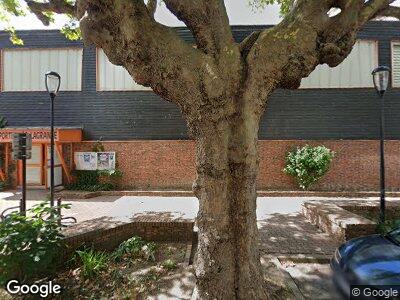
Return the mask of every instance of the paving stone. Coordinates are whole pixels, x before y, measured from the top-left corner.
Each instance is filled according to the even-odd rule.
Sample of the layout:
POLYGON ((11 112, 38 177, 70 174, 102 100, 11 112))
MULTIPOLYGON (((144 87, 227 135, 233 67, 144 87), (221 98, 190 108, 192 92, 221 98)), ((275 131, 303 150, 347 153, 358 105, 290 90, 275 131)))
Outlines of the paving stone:
POLYGON ((331 272, 330 268, 328 264, 303 263, 299 264, 293 263, 282 263, 283 267, 290 275, 299 289, 304 298, 312 300, 318 299, 325 300, 331 300, 341 299, 335 288, 331 279, 331 272))
POLYGON ((258 224, 260 235, 260 244, 263 253, 280 255, 278 254, 295 255, 302 254, 310 256, 319 256, 324 255, 328 257, 332 255, 339 244, 333 240, 332 240, 330 236, 320 230, 315 226, 308 222, 300 213, 288 214, 284 214, 274 213, 264 220, 259 221, 258 224))

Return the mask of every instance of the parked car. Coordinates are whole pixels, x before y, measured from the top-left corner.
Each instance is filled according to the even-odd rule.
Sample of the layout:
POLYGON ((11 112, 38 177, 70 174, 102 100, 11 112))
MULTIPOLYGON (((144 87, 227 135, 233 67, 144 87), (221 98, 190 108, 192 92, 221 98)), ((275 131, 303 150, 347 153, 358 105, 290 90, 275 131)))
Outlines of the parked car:
MULTIPOLYGON (((350 299, 350 287, 353 285, 367 285, 377 289, 383 285, 400 285, 400 227, 384 235, 379 234, 361 237, 347 241, 337 249, 334 256, 331 261, 331 266, 333 273, 333 280, 336 287, 345 298, 350 299)), ((369 300, 375 298, 365 298, 369 300)))

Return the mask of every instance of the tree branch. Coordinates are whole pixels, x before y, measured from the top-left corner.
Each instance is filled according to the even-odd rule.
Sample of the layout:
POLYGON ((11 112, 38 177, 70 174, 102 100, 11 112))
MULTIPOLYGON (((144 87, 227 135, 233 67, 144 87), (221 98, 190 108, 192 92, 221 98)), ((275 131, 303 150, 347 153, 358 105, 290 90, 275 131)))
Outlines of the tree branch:
POLYGON ((254 31, 241 42, 239 46, 240 52, 241 52, 243 57, 245 58, 252 47, 257 40, 261 32, 262 31, 254 31))
POLYGON ((377 16, 384 17, 392 17, 396 18, 400 20, 400 7, 390 6, 385 9, 378 12, 377 16))
POLYGON ((155 13, 156 12, 157 6, 157 0, 148 0, 147 4, 147 8, 149 13, 153 18, 155 13))
POLYGON ((356 40, 356 34, 367 21, 374 18, 377 13, 389 6, 390 0, 372 0, 366 3, 362 0, 321 0, 317 1, 299 0, 291 11, 282 22, 273 28, 262 31, 246 56, 246 61, 248 68, 248 78, 246 84, 246 97, 250 99, 258 99, 255 104, 261 114, 265 106, 266 99, 270 92, 277 87, 295 89, 299 87, 302 79, 306 77, 314 70, 317 65, 326 63, 332 67, 337 66, 348 56, 356 40), (339 7, 342 11, 337 15, 332 17, 328 16, 329 9, 339 7))
POLYGON ((49 12, 53 12, 59 14, 67 14, 75 16, 76 12, 75 6, 63 0, 50 0, 46 2, 37 2, 33 0, 25 0, 29 8, 37 17, 44 25, 48 26, 50 22, 50 18, 44 13, 49 12))
POLYGON ((198 48, 211 55, 217 55, 232 48, 234 44, 234 40, 232 34, 225 6, 223 0, 200 0, 192 1, 170 0, 165 0, 166 6, 177 18, 185 23, 192 32, 196 40, 198 48))
POLYGON ((177 9, 175 13, 180 14, 194 28, 200 41, 204 41, 204 49, 197 49, 180 38, 173 29, 157 23, 154 19, 152 6, 156 1, 150 0, 147 5, 141 0, 77 0, 75 6, 65 5, 64 0, 51 0, 45 3, 34 3, 30 0, 25 0, 31 2, 30 6, 32 11, 46 23, 43 12, 67 13, 72 14, 79 20, 83 38, 85 42, 92 43, 103 50, 113 64, 123 66, 130 74, 136 82, 142 85, 151 87, 153 91, 165 99, 177 104, 187 118, 190 132, 194 133, 199 127, 195 125, 202 121, 202 115, 207 112, 213 111, 211 118, 215 120, 225 118, 227 113, 233 113, 233 100, 243 76, 241 59, 238 45, 234 43, 224 5, 222 0, 202 0, 194 1, 193 7, 201 10, 188 11, 186 6, 180 6, 177 0, 166 0, 177 9), (211 17, 216 16, 214 9, 218 9, 218 20, 211 17))
POLYGON ((184 101, 186 97, 175 99, 169 94, 167 85, 171 84, 176 88, 194 81, 193 70, 200 67, 203 59, 201 52, 187 45, 170 29, 155 22, 150 15, 144 2, 140 0, 120 0, 116 2, 111 0, 88 0, 86 10, 87 14, 81 21, 81 30, 85 40, 93 43, 104 50, 110 61, 114 64, 124 66, 138 83, 151 87, 170 100, 184 101))
POLYGON ((177 103, 185 115, 190 115, 192 121, 201 120, 200 116, 203 110, 210 110, 210 106, 217 106, 222 108, 225 104, 221 99, 226 99, 226 82, 215 63, 214 59, 184 41, 171 29, 158 23, 151 17, 143 0, 86 0, 86 14, 82 19, 80 25, 85 41, 94 43, 97 47, 102 48, 112 63, 123 66, 131 74, 135 81, 142 85, 151 87, 157 94, 170 101, 177 103))

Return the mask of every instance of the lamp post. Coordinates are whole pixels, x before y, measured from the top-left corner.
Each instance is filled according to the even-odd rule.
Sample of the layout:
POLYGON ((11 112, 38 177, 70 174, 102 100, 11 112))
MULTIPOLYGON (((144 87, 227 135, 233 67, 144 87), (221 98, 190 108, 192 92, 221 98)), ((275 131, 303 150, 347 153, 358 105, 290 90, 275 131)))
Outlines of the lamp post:
POLYGON ((54 101, 57 94, 59 90, 61 78, 59 74, 53 71, 45 73, 45 81, 46 89, 50 96, 51 102, 50 111, 51 109, 50 122, 50 178, 50 203, 51 207, 54 207, 54 101))
POLYGON ((384 95, 387 89, 389 81, 390 68, 385 66, 380 66, 373 70, 372 74, 374 86, 380 98, 380 214, 379 219, 380 223, 385 223, 385 167, 384 154, 385 124, 384 111, 385 108, 384 95))

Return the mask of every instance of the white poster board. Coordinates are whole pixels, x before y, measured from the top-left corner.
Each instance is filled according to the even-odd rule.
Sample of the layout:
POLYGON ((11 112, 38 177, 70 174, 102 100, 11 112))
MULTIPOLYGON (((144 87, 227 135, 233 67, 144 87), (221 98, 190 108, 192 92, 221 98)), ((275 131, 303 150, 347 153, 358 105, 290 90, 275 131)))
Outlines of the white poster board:
POLYGON ((97 153, 95 152, 75 152, 74 157, 75 164, 76 170, 97 170, 97 153))
POLYGON ((97 155, 97 170, 115 170, 115 152, 98 152, 97 155))
POLYGON ((75 162, 76 170, 115 170, 116 160, 116 156, 115 152, 75 152, 74 157, 75 162))

